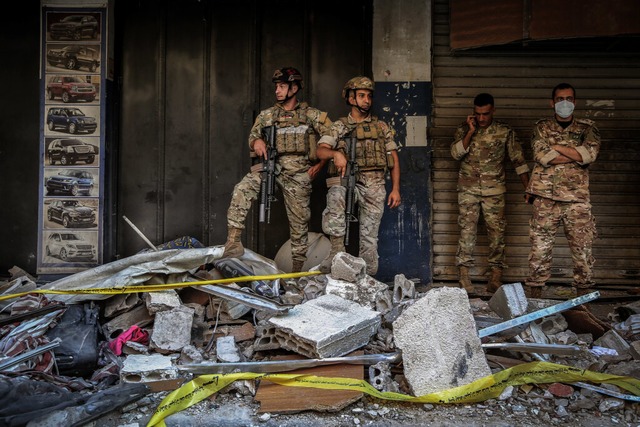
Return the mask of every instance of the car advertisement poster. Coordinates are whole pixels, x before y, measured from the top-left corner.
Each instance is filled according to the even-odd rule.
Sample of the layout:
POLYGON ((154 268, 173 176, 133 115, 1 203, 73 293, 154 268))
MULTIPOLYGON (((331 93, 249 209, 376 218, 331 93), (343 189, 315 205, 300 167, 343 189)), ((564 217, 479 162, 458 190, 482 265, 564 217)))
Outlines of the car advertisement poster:
POLYGON ((41 84, 40 166, 38 254, 37 273, 55 275, 72 274, 102 264, 103 256, 104 156, 105 77, 106 39, 106 9, 91 7, 66 7, 46 6, 42 8, 41 84))

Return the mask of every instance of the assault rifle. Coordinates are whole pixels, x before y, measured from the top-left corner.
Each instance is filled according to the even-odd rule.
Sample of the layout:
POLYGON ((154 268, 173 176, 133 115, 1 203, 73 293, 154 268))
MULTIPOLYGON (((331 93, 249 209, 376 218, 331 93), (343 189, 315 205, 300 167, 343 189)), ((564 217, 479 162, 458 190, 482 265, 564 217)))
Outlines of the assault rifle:
POLYGON ((263 136, 266 144, 267 158, 263 160, 262 176, 260 194, 260 199, 259 222, 265 222, 270 223, 270 218, 271 202, 278 200, 275 198, 276 168, 277 149, 275 145, 275 140, 276 126, 274 125, 263 128, 263 136))
POLYGON ((346 247, 349 243, 349 238, 350 222, 358 222, 358 220, 354 214, 355 206, 355 197, 356 175, 358 171, 358 165, 356 161, 356 149, 357 139, 352 132, 349 137, 346 138, 347 148, 347 163, 343 184, 346 188, 345 207, 345 219, 346 223, 344 243, 346 247))

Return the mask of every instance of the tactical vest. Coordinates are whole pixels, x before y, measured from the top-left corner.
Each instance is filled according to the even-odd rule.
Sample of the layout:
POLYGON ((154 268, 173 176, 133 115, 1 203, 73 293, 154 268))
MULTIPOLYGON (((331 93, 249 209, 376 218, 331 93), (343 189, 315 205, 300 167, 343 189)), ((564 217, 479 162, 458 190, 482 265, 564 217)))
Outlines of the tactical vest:
MULTIPOLYGON (((360 170, 373 170, 386 169, 389 165, 387 161, 387 156, 385 144, 385 138, 382 127, 380 125, 377 117, 373 116, 371 122, 363 122, 357 123, 354 129, 357 140, 356 149, 356 161, 360 170)), ((346 141, 341 140, 338 147, 342 149, 347 153, 346 141)), ((345 118, 341 118, 346 127, 350 127, 345 118)))
MULTIPOLYGON (((278 110, 278 116, 273 118, 277 128, 276 137, 276 146, 278 153, 282 155, 289 154, 307 155, 311 161, 316 161, 317 135, 313 127, 309 124, 307 116, 307 105, 301 107, 291 111, 278 110)), ((327 112, 322 112, 318 120, 321 124, 327 119, 327 112)))

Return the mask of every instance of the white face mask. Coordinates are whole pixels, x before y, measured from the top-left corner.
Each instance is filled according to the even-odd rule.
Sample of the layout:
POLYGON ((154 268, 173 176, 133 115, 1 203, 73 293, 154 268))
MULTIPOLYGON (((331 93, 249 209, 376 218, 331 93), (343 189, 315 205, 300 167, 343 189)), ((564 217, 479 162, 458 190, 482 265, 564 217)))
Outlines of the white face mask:
POLYGON ((573 103, 567 100, 563 100, 555 104, 554 108, 557 115, 562 118, 567 118, 571 116, 574 110, 575 106, 573 103))

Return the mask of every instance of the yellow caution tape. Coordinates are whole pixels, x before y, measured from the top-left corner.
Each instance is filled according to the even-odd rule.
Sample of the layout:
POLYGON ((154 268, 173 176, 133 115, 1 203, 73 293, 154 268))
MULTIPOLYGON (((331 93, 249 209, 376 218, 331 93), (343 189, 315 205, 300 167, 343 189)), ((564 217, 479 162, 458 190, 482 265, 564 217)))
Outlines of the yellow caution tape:
POLYGON ((417 397, 391 392, 380 392, 364 380, 335 377, 321 377, 310 375, 241 373, 204 375, 198 377, 172 392, 163 400, 146 427, 165 426, 164 419, 170 415, 188 408, 222 389, 237 380, 267 380, 285 386, 341 390, 350 390, 365 393, 380 399, 421 403, 434 403, 438 404, 479 402, 498 397, 507 386, 558 382, 571 383, 582 381, 612 384, 622 388, 640 397, 640 380, 633 378, 599 373, 563 365, 545 362, 532 362, 507 369, 477 380, 469 384, 438 392, 417 397))
POLYGON ((109 295, 144 292, 156 292, 179 288, 212 284, 223 284, 239 282, 256 281, 296 278, 321 274, 319 270, 306 272, 289 273, 255 276, 244 276, 229 278, 200 281, 147 285, 101 288, 69 289, 62 290, 48 289, 38 289, 30 291, 0 296, 0 301, 19 297, 31 294, 94 294, 109 295))

